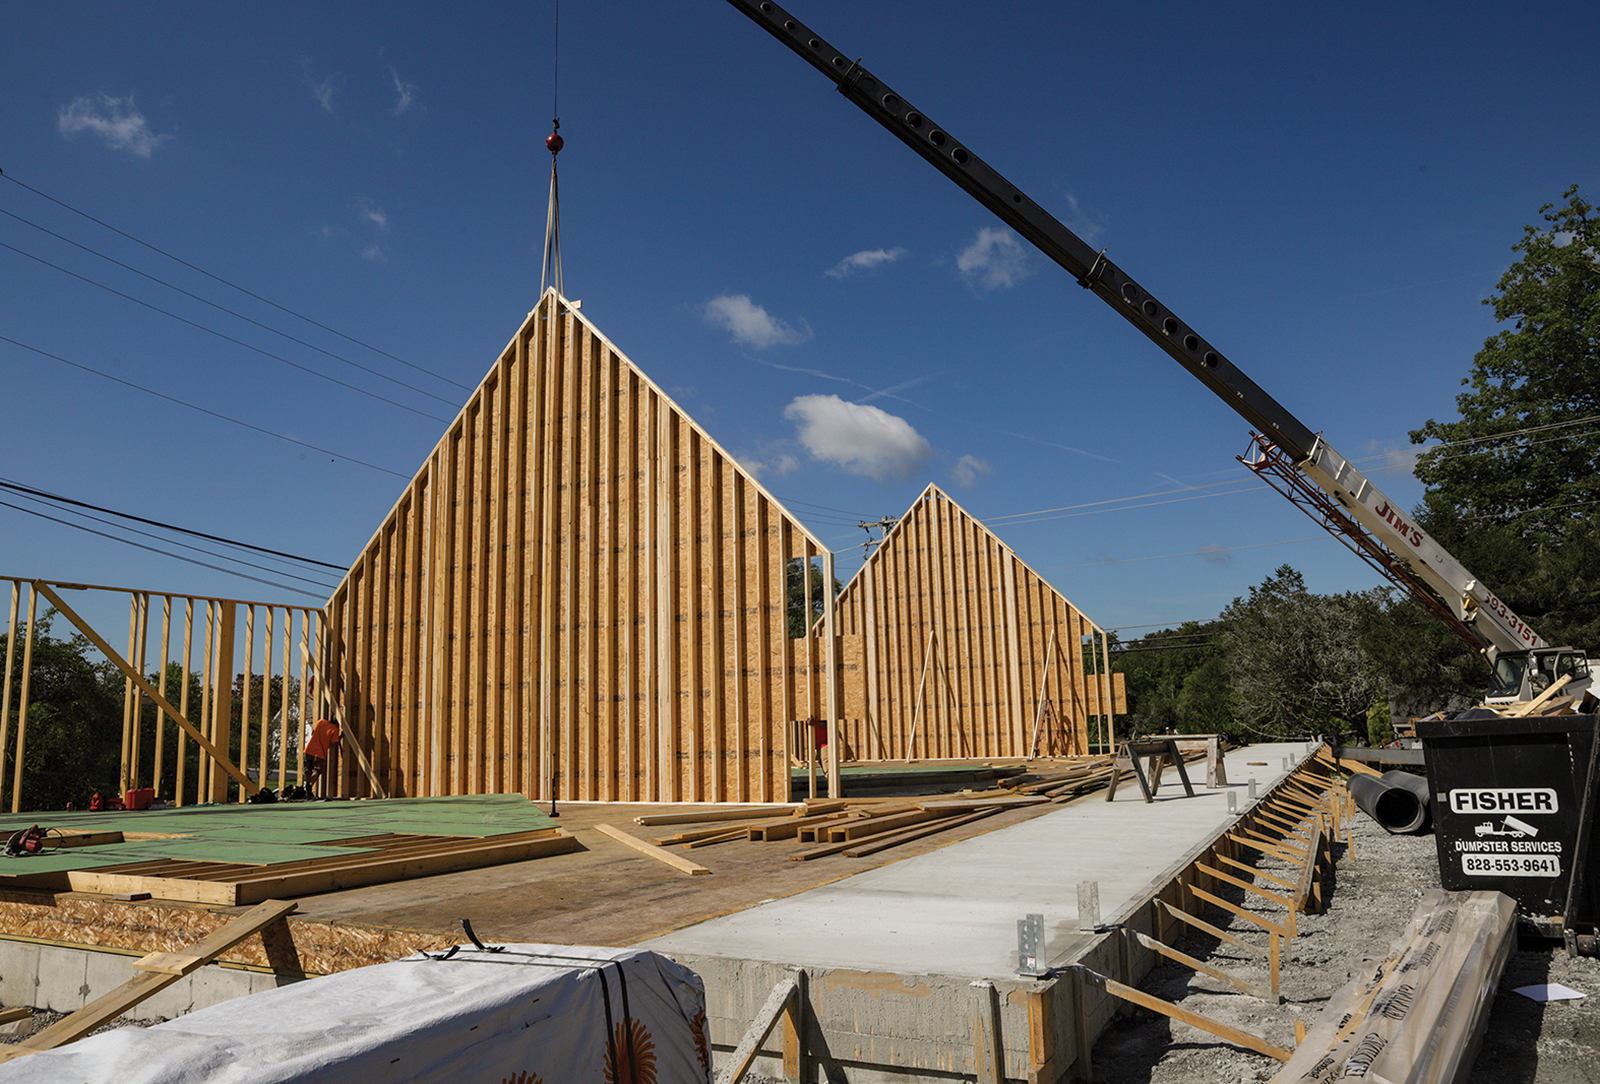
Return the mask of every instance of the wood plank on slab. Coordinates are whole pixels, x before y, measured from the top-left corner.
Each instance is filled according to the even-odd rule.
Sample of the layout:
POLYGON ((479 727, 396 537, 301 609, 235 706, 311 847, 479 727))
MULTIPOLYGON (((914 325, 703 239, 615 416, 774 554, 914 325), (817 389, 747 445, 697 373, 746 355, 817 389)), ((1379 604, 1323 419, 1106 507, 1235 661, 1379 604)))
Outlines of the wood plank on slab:
POLYGON ((594 826, 594 830, 645 855, 690 875, 705 875, 711 873, 710 869, 637 838, 609 824, 602 823, 594 826))

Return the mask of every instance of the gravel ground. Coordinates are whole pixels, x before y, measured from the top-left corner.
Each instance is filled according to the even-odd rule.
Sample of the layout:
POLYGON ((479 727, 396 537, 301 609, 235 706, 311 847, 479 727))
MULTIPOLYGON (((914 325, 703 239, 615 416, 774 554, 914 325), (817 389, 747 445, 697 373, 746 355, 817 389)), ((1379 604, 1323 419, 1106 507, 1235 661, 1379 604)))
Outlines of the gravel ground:
MULTIPOLYGON (((1359 813, 1354 826, 1353 856, 1341 850, 1324 914, 1300 916, 1298 934, 1286 947, 1279 979, 1285 1003, 1277 1007, 1233 991, 1222 982, 1171 964, 1160 964, 1142 983, 1143 990, 1292 1050, 1296 1018, 1311 1026, 1327 1000, 1369 960, 1385 958, 1403 932, 1425 890, 1439 886, 1433 836, 1391 836, 1359 813)), ((1509 956, 1469 1084, 1600 1084, 1600 959, 1573 957, 1545 943, 1523 944, 1509 956), (1518 986, 1555 981, 1591 995, 1581 1000, 1538 1004, 1512 991, 1518 986)), ((1271 1058, 1235 1048, 1210 1034, 1130 1005, 1097 1042, 1093 1058, 1096 1081, 1106 1084, 1250 1084, 1272 1080, 1281 1065, 1271 1058)), ((1202 934, 1180 938, 1176 947, 1219 968, 1265 985, 1265 959, 1202 934)), ((1203 918, 1260 944, 1264 941, 1244 919, 1221 923, 1215 907, 1203 918)), ((1237 890, 1228 897, 1254 911, 1256 905, 1237 890)), ((1283 911, 1263 904, 1262 917, 1278 919, 1283 911)))

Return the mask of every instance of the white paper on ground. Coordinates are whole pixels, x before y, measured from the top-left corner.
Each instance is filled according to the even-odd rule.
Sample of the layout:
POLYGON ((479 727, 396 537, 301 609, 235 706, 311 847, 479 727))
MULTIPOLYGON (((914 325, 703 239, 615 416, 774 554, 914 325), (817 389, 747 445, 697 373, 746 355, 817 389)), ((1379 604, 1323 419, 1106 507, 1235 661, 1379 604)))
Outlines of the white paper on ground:
POLYGON ((1557 983, 1537 984, 1517 988, 1513 991, 1537 1002, 1578 999, 1588 996, 1584 993, 1557 983))

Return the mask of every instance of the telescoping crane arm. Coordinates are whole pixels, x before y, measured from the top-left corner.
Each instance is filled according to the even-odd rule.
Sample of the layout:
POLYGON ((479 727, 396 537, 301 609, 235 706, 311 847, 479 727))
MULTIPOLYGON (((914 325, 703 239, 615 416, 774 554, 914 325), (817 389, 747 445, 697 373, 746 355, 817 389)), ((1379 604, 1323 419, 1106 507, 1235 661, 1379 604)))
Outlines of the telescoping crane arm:
POLYGON ((1111 307, 1245 418, 1259 434, 1246 464, 1450 626, 1468 643, 1490 655, 1545 647, 1545 642, 1424 532, 1361 473, 1115 263, 1089 245, 905 99, 776 4, 757 0, 728 1, 834 82, 841 93, 962 188, 1111 307))

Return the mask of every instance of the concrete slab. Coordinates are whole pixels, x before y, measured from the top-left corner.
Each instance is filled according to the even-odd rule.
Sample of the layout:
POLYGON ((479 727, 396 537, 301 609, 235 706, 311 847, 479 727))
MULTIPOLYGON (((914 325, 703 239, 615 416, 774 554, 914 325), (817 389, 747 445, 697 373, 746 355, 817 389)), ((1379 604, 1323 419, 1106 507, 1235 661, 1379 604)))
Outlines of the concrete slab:
POLYGON ((1123 783, 1111 804, 1098 794, 1031 820, 648 940, 646 946, 669 954, 739 958, 810 967, 841 968, 999 980, 1017 977, 1017 921, 1030 912, 1044 915, 1047 961, 1060 964, 1091 937, 1078 931, 1077 885, 1084 880, 1098 881, 1102 921, 1112 922, 1231 821, 1227 796, 1231 791, 1241 812, 1249 805, 1250 780, 1263 792, 1309 755, 1305 743, 1254 745, 1228 756, 1229 787, 1207 790, 1201 770, 1194 797, 1186 797, 1175 772, 1168 770, 1153 803, 1145 804, 1136 783, 1123 783))

